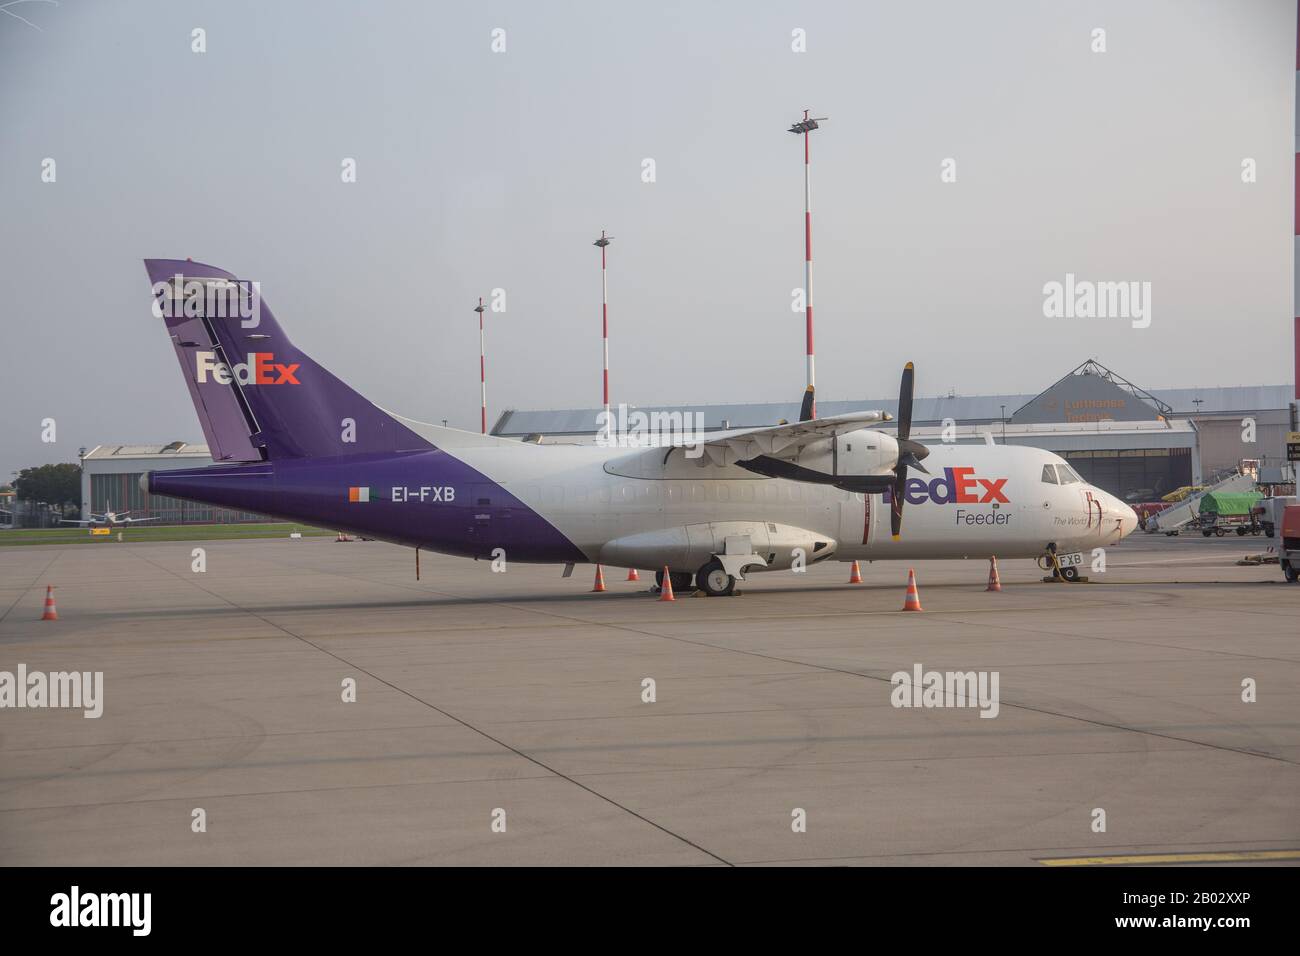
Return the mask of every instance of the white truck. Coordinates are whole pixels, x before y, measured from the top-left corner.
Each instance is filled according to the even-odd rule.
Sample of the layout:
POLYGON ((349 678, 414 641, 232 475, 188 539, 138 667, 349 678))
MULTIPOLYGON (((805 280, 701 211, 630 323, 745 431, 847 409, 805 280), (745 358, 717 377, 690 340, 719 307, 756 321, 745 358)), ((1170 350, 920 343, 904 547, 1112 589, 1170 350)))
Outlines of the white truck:
POLYGON ((1262 527, 1267 537, 1273 538, 1277 529, 1281 527, 1285 508, 1300 503, 1300 498, 1294 495, 1266 497, 1256 503, 1252 510, 1254 517, 1262 527))

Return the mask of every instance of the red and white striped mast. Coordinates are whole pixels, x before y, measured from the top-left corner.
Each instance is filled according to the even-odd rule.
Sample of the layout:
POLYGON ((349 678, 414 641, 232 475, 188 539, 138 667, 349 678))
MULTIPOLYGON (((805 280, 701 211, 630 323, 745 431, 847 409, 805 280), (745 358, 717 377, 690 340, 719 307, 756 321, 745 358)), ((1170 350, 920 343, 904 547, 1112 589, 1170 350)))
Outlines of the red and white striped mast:
POLYGON ((483 314, 485 310, 482 297, 479 297, 478 304, 474 311, 478 312, 480 337, 480 374, 481 396, 481 432, 486 435, 486 400, 485 367, 484 325, 483 314))
MULTIPOLYGON (((1290 414, 1290 431, 1300 431, 1300 191, 1295 194, 1294 248, 1293 305, 1294 320, 1293 333, 1293 361, 1294 393, 1295 399, 1292 403, 1290 414)), ((1297 30, 1296 95, 1300 97, 1300 3, 1297 3, 1297 30)), ((1296 159, 1295 160, 1295 189, 1300 190, 1300 126, 1294 130, 1296 159)))
POLYGON ((789 128, 790 132, 803 135, 804 141, 805 252, 805 277, 806 355, 807 388, 812 394, 812 417, 816 418, 815 391, 815 372, 813 320, 811 229, 811 205, 809 132, 819 128, 819 122, 825 121, 828 117, 812 118, 809 110, 805 110, 803 119, 795 123, 789 128))
POLYGON ((601 249, 602 309, 603 371, 603 404, 605 416, 605 432, 607 441, 612 433, 612 422, 610 412, 609 381, 609 361, 607 291, 606 249, 614 237, 609 238, 603 229, 600 238, 592 244, 601 249))

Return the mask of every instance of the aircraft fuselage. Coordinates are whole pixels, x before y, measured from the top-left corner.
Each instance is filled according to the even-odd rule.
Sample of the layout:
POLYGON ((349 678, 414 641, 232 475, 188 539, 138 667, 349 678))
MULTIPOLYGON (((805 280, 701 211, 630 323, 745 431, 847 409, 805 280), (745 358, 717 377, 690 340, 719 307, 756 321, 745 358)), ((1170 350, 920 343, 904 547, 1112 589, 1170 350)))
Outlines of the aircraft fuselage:
POLYGON ((805 561, 1037 556, 1052 542, 1061 551, 1110 545, 1135 528, 1133 512, 1107 493, 1078 481, 1064 485, 1042 481, 1043 465, 1062 461, 1049 451, 1011 446, 936 444, 926 463, 929 474, 912 473, 907 482, 905 520, 900 541, 889 537, 889 495, 864 495, 821 484, 765 477, 738 466, 701 468, 674 449, 660 475, 645 475, 647 455, 621 449, 579 445, 529 445, 505 440, 480 447, 272 462, 153 474, 149 490, 232 506, 456 555, 489 558, 500 548, 506 559, 527 562, 588 562, 694 571, 731 536, 747 535, 770 569, 788 568, 801 547, 805 561))

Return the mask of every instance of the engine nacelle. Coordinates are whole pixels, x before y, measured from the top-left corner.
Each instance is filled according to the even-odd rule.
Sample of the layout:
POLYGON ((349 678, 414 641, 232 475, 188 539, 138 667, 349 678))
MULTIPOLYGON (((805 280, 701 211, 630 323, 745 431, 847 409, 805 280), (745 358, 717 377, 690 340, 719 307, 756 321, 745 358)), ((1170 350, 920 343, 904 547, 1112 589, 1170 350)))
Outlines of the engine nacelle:
POLYGON ((893 436, 880 431, 863 429, 835 437, 836 446, 834 474, 841 476, 891 476, 899 458, 899 444, 893 436))
POLYGON ((878 493, 890 486, 900 453, 899 442, 892 435, 869 429, 861 429, 807 444, 793 457, 762 456, 740 463, 741 467, 770 477, 832 485, 845 490, 862 493, 878 493))

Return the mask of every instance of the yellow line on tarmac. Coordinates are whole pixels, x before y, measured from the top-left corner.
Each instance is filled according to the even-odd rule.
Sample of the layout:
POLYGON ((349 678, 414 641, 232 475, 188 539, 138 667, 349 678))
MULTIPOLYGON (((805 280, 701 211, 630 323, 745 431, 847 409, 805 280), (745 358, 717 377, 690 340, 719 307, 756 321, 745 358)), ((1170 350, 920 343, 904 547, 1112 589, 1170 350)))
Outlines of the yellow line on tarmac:
POLYGON ((1046 866, 1097 866, 1194 863, 1240 862, 1278 860, 1300 860, 1300 849, 1286 850, 1201 852, 1114 856, 1104 856, 1037 859, 1039 863, 1046 866))

